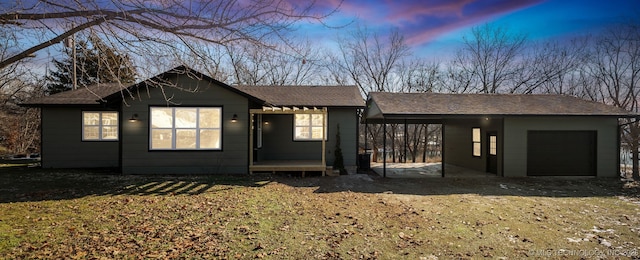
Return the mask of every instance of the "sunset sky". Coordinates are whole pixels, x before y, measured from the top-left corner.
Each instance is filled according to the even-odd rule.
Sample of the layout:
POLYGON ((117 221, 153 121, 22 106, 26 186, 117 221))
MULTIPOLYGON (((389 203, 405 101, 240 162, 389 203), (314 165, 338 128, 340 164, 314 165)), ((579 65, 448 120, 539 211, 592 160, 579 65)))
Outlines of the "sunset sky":
POLYGON ((304 28, 301 33, 310 38, 335 39, 335 36, 353 28, 358 24, 383 34, 396 27, 404 36, 407 42, 418 53, 429 53, 446 52, 462 40, 462 35, 467 34, 472 27, 487 23, 491 23, 506 27, 510 32, 527 34, 529 40, 542 40, 554 38, 560 39, 587 34, 595 35, 604 28, 629 19, 640 19, 640 0, 634 0, 436 0, 417 1, 407 0, 393 1, 389 0, 344 0, 338 14, 331 17, 328 24, 335 25, 352 23, 347 28, 336 31, 316 27, 304 28))
MULTIPOLYGON (((358 26, 379 34, 382 40, 393 29, 397 29, 404 36, 414 55, 420 57, 441 57, 445 59, 453 54, 462 42, 462 37, 469 34, 471 28, 489 23, 506 28, 509 32, 523 34, 531 41, 554 39, 570 39, 576 36, 589 35, 596 35, 604 29, 629 20, 640 22, 640 0, 344 0, 336 13, 332 15, 324 22, 328 25, 341 28, 328 28, 317 23, 305 22, 296 25, 297 29, 293 34, 309 40, 319 47, 335 50, 337 35, 346 35, 358 26)), ((56 45, 36 53, 38 57, 30 61, 36 64, 44 64, 62 56, 62 45, 56 45)), ((316 7, 332 10, 339 4, 340 0, 322 0, 316 2, 316 7)), ((23 47, 36 45, 42 39, 37 37, 22 37, 23 47)), ((306 0, 288 0, 289 3, 305 5, 306 0)), ((0 1, 0 7, 13 4, 0 1)), ((54 34, 43 36, 52 39, 54 34)), ((52 30, 56 31, 55 24, 52 30)))

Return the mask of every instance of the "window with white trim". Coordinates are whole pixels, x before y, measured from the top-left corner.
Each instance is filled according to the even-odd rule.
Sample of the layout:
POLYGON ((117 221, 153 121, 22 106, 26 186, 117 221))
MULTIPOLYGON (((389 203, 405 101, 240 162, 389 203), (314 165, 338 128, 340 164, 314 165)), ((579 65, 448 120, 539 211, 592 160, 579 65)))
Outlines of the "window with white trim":
POLYGON ((326 129, 326 117, 322 114, 294 114, 294 140, 300 141, 313 140, 322 140, 324 132, 324 139, 326 140, 327 133, 326 129), (323 122, 324 124, 324 130, 323 127, 323 122))
POLYGON ((489 138, 489 154, 492 155, 497 155, 497 136, 493 135, 490 135, 489 138))
POLYGON ((151 107, 150 137, 150 150, 221 150, 221 145, 222 109, 219 107, 151 107))
POLYGON ((83 124, 82 133, 82 140, 87 141, 118 141, 118 112, 108 111, 82 111, 82 120, 83 124))
POLYGON ((473 152, 473 156, 476 157, 480 157, 481 155, 481 132, 480 128, 472 128, 472 138, 473 152))

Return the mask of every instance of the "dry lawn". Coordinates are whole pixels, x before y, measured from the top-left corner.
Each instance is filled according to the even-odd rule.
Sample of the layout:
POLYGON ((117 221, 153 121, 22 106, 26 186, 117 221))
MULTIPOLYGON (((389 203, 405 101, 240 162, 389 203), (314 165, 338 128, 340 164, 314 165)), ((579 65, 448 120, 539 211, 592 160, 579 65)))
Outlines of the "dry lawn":
POLYGON ((221 176, 124 176, 103 172, 70 170, 64 171, 2 167, 0 171, 0 258, 72 258, 95 259, 187 258, 226 259, 248 258, 380 259, 403 258, 417 259, 482 258, 520 259, 524 257, 581 258, 637 258, 640 250, 640 214, 636 186, 613 179, 426 179, 420 180, 384 179, 367 174, 333 177, 292 177, 288 175, 221 176))

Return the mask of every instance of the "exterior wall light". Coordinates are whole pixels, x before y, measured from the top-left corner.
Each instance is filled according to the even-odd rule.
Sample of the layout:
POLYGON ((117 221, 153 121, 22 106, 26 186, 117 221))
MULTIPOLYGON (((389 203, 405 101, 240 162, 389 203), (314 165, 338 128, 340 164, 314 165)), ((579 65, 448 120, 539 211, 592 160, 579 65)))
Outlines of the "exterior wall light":
POLYGON ((231 121, 232 123, 236 123, 238 120, 238 116, 237 114, 233 114, 231 121))
POLYGON ((138 121, 138 114, 135 114, 135 113, 128 119, 130 123, 131 122, 135 122, 138 121))

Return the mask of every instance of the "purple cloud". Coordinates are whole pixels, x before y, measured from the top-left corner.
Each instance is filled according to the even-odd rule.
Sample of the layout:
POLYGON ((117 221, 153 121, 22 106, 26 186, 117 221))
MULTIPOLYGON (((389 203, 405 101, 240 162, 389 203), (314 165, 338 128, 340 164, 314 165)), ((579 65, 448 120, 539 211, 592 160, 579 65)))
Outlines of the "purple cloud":
MULTIPOLYGON (((544 2, 544 0, 522 0, 518 1, 506 0, 437 0, 419 1, 405 0, 401 1, 383 0, 374 1, 356 0, 345 0, 340 9, 341 15, 353 15, 364 21, 368 26, 377 27, 395 26, 405 35, 408 44, 417 45, 426 43, 447 32, 490 19, 496 16, 511 12, 544 2)), ((330 0, 328 4, 337 4, 339 0, 330 0)))

